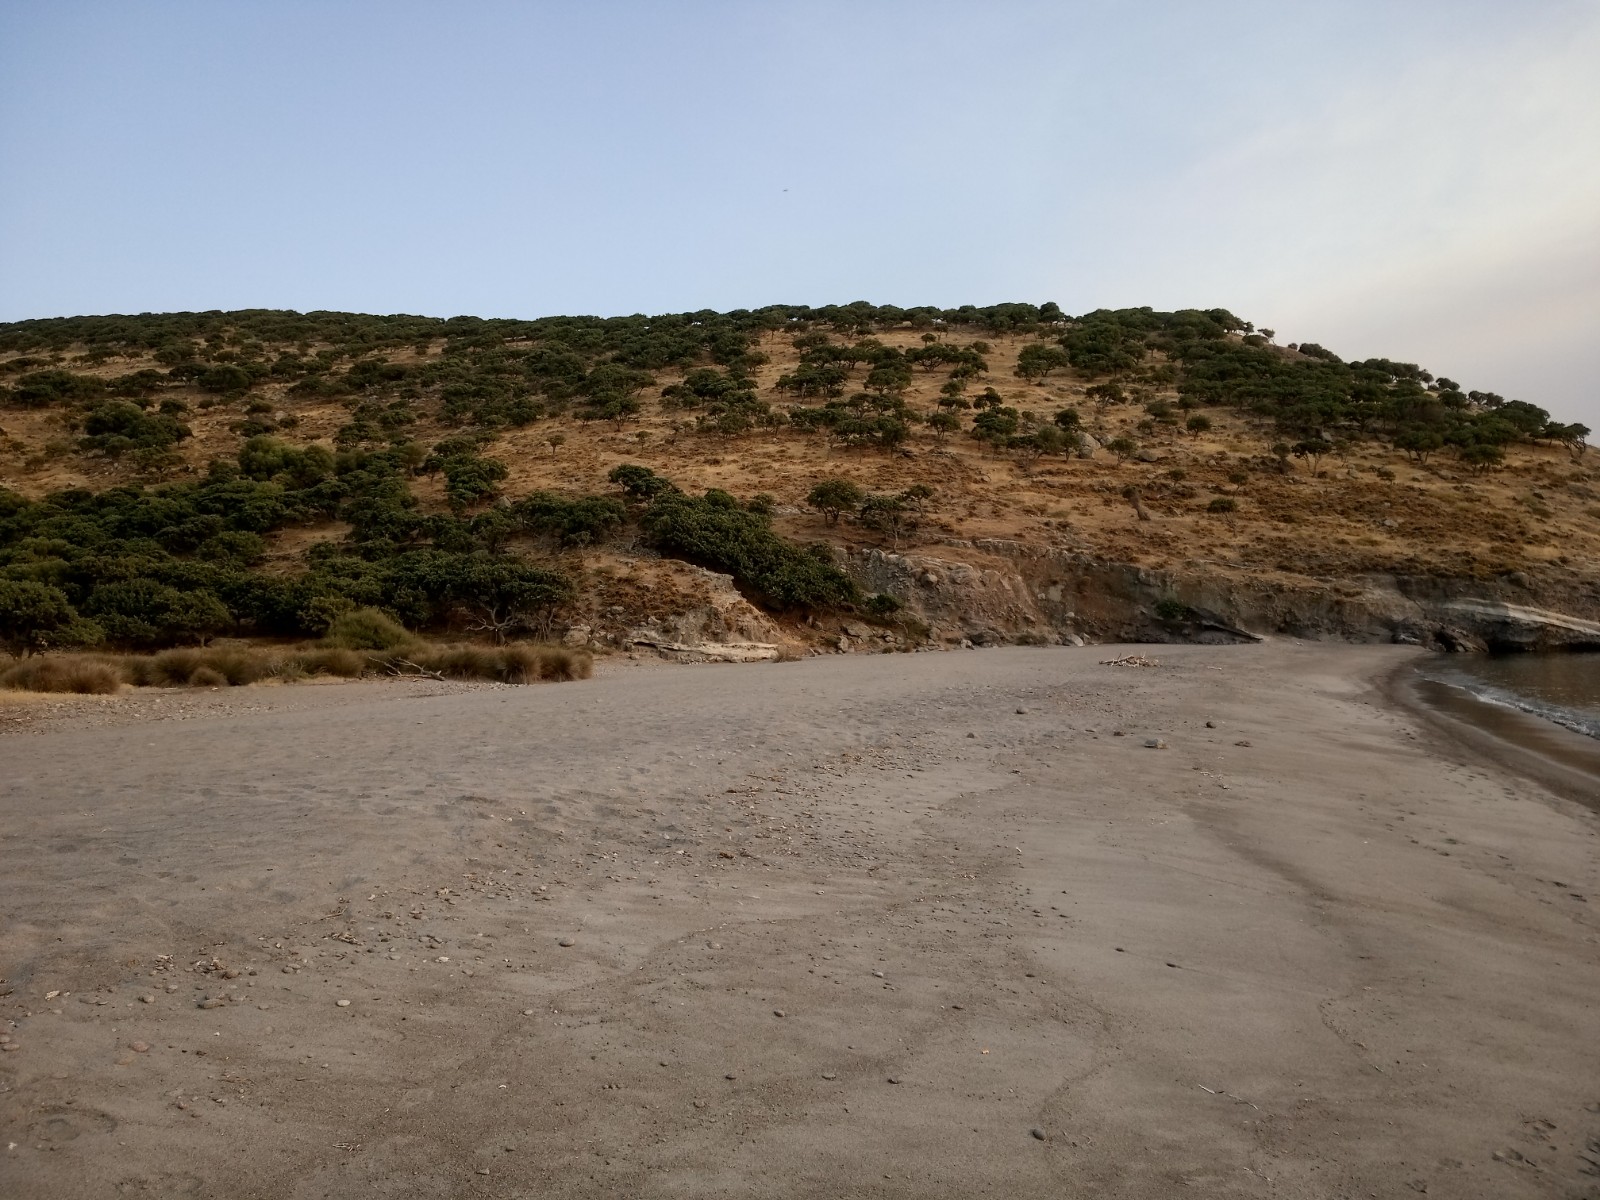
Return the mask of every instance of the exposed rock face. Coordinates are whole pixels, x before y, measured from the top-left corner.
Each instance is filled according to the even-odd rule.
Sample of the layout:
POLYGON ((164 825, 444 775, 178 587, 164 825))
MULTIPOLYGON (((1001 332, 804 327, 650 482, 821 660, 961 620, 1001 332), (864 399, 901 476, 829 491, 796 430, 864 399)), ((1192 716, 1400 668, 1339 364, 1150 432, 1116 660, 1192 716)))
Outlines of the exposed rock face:
POLYGON ((936 553, 895 554, 876 549, 861 550, 843 562, 865 591, 891 594, 946 643, 1064 642, 1073 640, 1179 642, 1243 641, 1272 635, 1365 642, 1407 642, 1448 650, 1600 648, 1600 594, 1556 581, 1537 582, 1526 575, 1490 580, 1366 576, 1321 582, 1228 570, 1220 565, 1196 562, 1179 571, 1157 571, 1062 550, 994 540, 948 543, 936 553))
POLYGON ((565 644, 577 647, 595 646, 644 647, 676 661, 745 662, 777 659, 798 649, 789 636, 773 621, 736 590, 731 576, 676 562, 653 561, 650 576, 657 588, 652 597, 671 596, 671 602, 641 613, 620 606, 600 609, 594 616, 570 626, 562 637, 565 644), (673 585, 670 590, 659 586, 663 576, 669 576, 673 585))

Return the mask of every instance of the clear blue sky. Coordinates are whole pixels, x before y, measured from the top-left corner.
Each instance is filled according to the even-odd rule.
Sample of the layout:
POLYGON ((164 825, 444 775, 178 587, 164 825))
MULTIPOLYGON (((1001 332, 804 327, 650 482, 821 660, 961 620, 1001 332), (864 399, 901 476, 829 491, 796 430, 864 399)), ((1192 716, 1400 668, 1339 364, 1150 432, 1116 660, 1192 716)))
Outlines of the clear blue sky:
POLYGON ((386 0, 165 3, 0 0, 0 319, 97 312, 253 307, 492 315, 649 312, 862 300, 907 305, 1054 299, 1070 312, 1124 304, 1226 306, 1289 340, 1316 340, 1346 356, 1388 355, 1600 425, 1600 1, 1230 2, 721 2, 421 3, 386 0))

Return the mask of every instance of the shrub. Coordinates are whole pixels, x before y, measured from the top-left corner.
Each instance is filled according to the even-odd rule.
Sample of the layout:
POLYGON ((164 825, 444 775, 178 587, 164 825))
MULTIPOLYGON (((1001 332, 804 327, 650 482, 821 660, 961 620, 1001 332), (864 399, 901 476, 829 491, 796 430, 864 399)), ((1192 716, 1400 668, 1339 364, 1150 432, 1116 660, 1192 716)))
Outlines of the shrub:
POLYGON ((229 686, 229 680, 219 672, 209 667, 203 666, 195 671, 187 681, 190 687, 201 688, 217 688, 229 686))
POLYGON ((902 606, 901 602, 893 596, 885 593, 879 593, 872 596, 867 599, 864 606, 867 612, 871 615, 878 618, 886 618, 898 612, 902 606))
POLYGON ((1154 606, 1154 612, 1158 619, 1169 622, 1184 620, 1190 613, 1190 607, 1173 597, 1163 597, 1154 606))
POLYGON ((362 608, 340 614, 331 621, 324 639, 327 645, 348 650, 390 651, 416 640, 401 624, 378 609, 362 608))
POLYGON ((697 500, 675 490, 658 495, 645 514, 644 527, 654 545, 668 554, 711 569, 726 572, 760 602, 777 609, 832 607, 854 600, 857 594, 853 581, 830 562, 825 551, 812 551, 773 533, 765 516, 740 508, 732 498, 713 489, 697 500))
POLYGON ((1231 513, 1237 511, 1237 501, 1231 497, 1214 497, 1207 506, 1207 511, 1211 513, 1231 513))
POLYGON ((297 674, 326 675, 347 678, 356 678, 376 666, 375 661, 347 648, 326 648, 297 652, 284 664, 297 674))
POLYGON ((0 673, 0 687, 18 691, 83 694, 115 694, 123 681, 115 668, 95 659, 64 656, 40 656, 15 664, 0 673))

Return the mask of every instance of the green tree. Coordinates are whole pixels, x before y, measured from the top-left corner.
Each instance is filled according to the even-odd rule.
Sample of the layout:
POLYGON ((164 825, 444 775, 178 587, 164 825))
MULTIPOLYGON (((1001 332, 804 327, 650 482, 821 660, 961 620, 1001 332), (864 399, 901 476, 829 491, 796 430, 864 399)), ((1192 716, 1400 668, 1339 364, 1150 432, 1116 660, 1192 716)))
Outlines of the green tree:
POLYGON ((1058 347, 1042 343, 1030 343, 1021 349, 1015 371, 1019 377, 1033 381, 1043 381, 1052 371, 1067 369, 1071 364, 1067 353, 1058 347))
POLYGON ((1126 436, 1121 436, 1104 443, 1104 448, 1111 452, 1116 458, 1119 465, 1124 463, 1138 451, 1138 445, 1134 440, 1126 436))
POLYGON ((1322 458, 1333 450, 1333 443, 1321 438, 1309 438, 1298 441, 1290 448, 1294 457, 1308 460, 1310 472, 1315 475, 1319 468, 1322 458))
POLYGON ((824 514, 827 524, 834 525, 842 514, 856 512, 861 506, 866 496, 859 486, 847 480, 832 478, 819 482, 807 495, 807 505, 824 514))
POLYGON ((900 538, 917 524, 916 516, 910 504, 904 496, 872 494, 867 496, 861 504, 860 519, 864 526, 889 535, 894 549, 898 550, 900 538))
POLYGON ((1185 425, 1191 436, 1196 437, 1211 430, 1212 422, 1209 417, 1203 414, 1193 414, 1187 418, 1185 425))
POLYGON ((929 415, 926 423, 933 432, 937 441, 942 442, 951 434, 959 430, 961 426, 960 418, 952 411, 942 410, 929 415))
POLYGON ((61 644, 86 644, 100 639, 93 636, 99 629, 81 619, 65 593, 53 586, 34 581, 0 578, 0 644, 4 644, 13 656, 20 657, 61 644))

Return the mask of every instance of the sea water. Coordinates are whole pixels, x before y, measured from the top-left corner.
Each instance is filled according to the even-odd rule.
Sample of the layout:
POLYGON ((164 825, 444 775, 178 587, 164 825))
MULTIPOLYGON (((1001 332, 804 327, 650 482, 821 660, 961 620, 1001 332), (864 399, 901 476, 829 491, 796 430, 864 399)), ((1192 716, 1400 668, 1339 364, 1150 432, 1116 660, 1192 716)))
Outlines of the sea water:
POLYGON ((1513 654, 1509 655, 1456 655, 1432 659, 1421 669, 1424 676, 1465 691, 1487 703, 1520 710, 1600 740, 1600 653, 1513 654))

